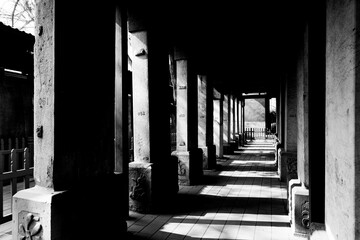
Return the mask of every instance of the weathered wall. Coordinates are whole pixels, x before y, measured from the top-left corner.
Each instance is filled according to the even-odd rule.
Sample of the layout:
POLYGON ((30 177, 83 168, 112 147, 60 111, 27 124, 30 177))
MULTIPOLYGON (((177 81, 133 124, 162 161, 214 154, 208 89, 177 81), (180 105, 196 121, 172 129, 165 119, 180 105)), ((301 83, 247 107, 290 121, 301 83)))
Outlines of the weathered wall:
POLYGON ((297 162, 298 176, 302 183, 304 183, 308 188, 309 184, 308 144, 308 31, 306 30, 304 34, 304 44, 300 51, 298 55, 297 70, 297 121, 298 123, 297 128, 298 132, 297 137, 297 162))
POLYGON ((326 143, 325 147, 326 155, 326 161, 325 214, 325 219, 326 229, 331 239, 359 239, 359 223, 357 219, 360 210, 357 206, 358 200, 356 196, 359 189, 356 183, 359 176, 359 171, 357 161, 359 144, 358 137, 360 132, 358 128, 357 115, 356 111, 359 105, 356 95, 360 94, 357 81, 357 60, 355 54, 356 50, 356 1, 352 0, 347 1, 327 0, 326 63, 326 143))

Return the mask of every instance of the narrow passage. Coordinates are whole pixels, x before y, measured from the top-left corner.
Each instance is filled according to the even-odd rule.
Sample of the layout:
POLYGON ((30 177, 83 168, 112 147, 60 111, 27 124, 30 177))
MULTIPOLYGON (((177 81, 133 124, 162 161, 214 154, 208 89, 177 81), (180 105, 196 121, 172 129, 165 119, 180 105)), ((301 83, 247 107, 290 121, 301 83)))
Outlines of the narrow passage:
POLYGON ((239 149, 232 155, 225 155, 224 159, 217 159, 218 168, 213 171, 205 171, 203 185, 189 186, 181 186, 177 200, 174 204, 174 209, 171 213, 158 215, 152 214, 141 214, 130 211, 130 220, 127 221, 130 239, 216 239, 265 240, 269 239, 278 240, 292 239, 288 215, 286 209, 287 200, 286 184, 279 182, 274 157, 272 140, 254 141, 239 149))

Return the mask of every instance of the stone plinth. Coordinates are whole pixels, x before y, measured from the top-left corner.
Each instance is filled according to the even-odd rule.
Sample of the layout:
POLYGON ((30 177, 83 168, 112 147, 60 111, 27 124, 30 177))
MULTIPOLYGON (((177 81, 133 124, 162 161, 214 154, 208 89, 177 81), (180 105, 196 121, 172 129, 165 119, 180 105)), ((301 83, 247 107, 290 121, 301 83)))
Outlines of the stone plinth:
POLYGON ((200 146, 199 148, 202 152, 202 159, 203 165, 203 169, 208 169, 209 167, 209 162, 208 164, 209 158, 209 156, 208 147, 204 146, 200 146))
POLYGON ((292 179, 297 178, 297 157, 296 153, 292 152, 286 152, 281 148, 279 148, 278 153, 278 172, 280 180, 280 181, 284 182, 288 182, 292 179))
POLYGON ((232 154, 232 149, 230 144, 228 143, 224 143, 223 146, 223 154, 227 155, 232 154))
POLYGON ((214 145, 209 145, 207 146, 208 152, 208 168, 206 169, 212 169, 216 168, 216 146, 214 145))
POLYGON ((202 170, 202 166, 203 162, 199 160, 203 154, 201 149, 195 149, 197 150, 189 151, 176 151, 172 153, 172 156, 177 158, 178 164, 178 181, 179 185, 183 185, 187 186, 192 185, 198 183, 203 174, 202 170))
POLYGON ((292 191, 292 220, 293 218, 291 225, 293 231, 295 235, 301 236, 305 236, 309 233, 310 221, 309 216, 310 218, 309 196, 309 190, 304 187, 294 187, 292 191))
POLYGON ((150 211, 152 204, 152 164, 150 163, 133 162, 129 164, 129 209, 138 212, 142 212, 144 213, 150 211))
POLYGON ((234 152, 235 151, 238 149, 238 142, 236 140, 232 140, 230 143, 230 150, 232 155, 234 152))
POLYGON ((55 229, 63 230, 64 222, 66 221, 65 204, 66 195, 65 192, 56 192, 48 188, 40 187, 37 186, 32 188, 21 191, 17 193, 13 196, 13 227, 12 231, 13 239, 19 239, 25 236, 24 232, 19 229, 25 227, 25 231, 27 230, 32 231, 36 226, 39 227, 39 231, 31 236, 37 236, 43 239, 68 239, 69 234, 64 231, 55 231, 55 229), (26 227, 27 223, 31 223, 29 227, 26 227))
POLYGON ((288 184, 287 195, 288 203, 287 208, 288 214, 289 212, 290 224, 292 221, 292 211, 293 213, 292 206, 292 191, 294 187, 299 187, 301 186, 301 182, 300 179, 291 179, 288 184))

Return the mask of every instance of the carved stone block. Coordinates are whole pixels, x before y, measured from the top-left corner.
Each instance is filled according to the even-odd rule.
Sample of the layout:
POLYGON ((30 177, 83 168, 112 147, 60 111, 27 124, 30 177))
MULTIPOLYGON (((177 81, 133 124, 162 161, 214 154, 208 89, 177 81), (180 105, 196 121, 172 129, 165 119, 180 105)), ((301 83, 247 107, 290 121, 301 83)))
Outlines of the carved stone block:
POLYGON ((292 204, 292 192, 294 187, 299 187, 301 186, 301 182, 300 179, 292 179, 289 181, 287 195, 288 202, 287 209, 289 214, 290 224, 292 221, 292 211, 293 213, 292 204))
POLYGON ((285 152, 283 148, 279 148, 278 153, 278 172, 280 179, 280 181, 285 182, 287 182, 291 179, 296 179, 297 177, 297 157, 296 153, 290 152, 285 152))
POLYGON ((304 187, 294 187, 292 191, 292 210, 293 208, 292 218, 293 220, 291 226, 293 230, 295 235, 303 236, 307 236, 309 232, 309 214, 310 216, 309 207, 309 190, 304 187))
POLYGON ((203 165, 203 169, 208 169, 209 167, 209 155, 208 148, 206 146, 202 146, 198 148, 201 149, 202 153, 202 159, 203 165))
POLYGON ((150 211, 152 204, 152 163, 132 162, 129 165, 129 209, 134 211, 139 212, 145 213, 150 211))
POLYGON ((68 237, 64 231, 64 221, 66 213, 64 209, 68 201, 65 192, 56 192, 50 189, 36 186, 36 187, 31 188, 17 192, 13 198, 13 230, 12 228, 13 239, 29 240, 56 239, 65 239, 68 237))

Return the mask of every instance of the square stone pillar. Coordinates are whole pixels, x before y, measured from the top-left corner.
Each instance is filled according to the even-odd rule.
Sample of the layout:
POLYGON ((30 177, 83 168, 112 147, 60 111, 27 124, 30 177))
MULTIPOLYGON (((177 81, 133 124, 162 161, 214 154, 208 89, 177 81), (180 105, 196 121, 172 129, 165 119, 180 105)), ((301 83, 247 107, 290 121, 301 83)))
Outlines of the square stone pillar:
POLYGON ((287 78, 285 92, 285 134, 284 145, 285 151, 290 152, 297 152, 297 129, 298 131, 297 124, 298 124, 297 117, 297 89, 296 72, 291 72, 287 78))
POLYGON ((213 127, 214 135, 213 133, 214 138, 214 142, 216 149, 216 157, 221 158, 222 156, 222 141, 221 143, 222 137, 222 111, 221 112, 222 106, 222 97, 221 93, 214 89, 213 109, 213 127))
MULTIPOLYGON (((20 191, 13 196, 13 239, 28 238, 30 233, 32 239, 111 239, 115 237, 125 237, 126 223, 122 205, 128 205, 121 196, 128 194, 122 187, 121 178, 114 174, 115 168, 115 133, 114 115, 115 105, 115 72, 126 75, 122 68, 115 68, 115 43, 116 33, 119 27, 115 15, 115 5, 95 5, 72 2, 70 8, 68 2, 51 0, 38 0, 36 4, 36 38, 34 53, 35 58, 34 73, 34 169, 35 187, 20 191), (83 22, 90 12, 97 12, 97 21, 74 28, 74 22, 83 22), (100 231, 87 231, 93 220, 100 231), (92 29, 102 29, 101 34, 95 35, 92 29), (116 234, 112 229, 117 229, 116 234)), ((119 41, 125 41, 126 46, 127 36, 119 41)))
POLYGON ((219 142, 219 157, 222 158, 224 153, 224 106, 223 108, 224 100, 224 94, 221 93, 221 96, 219 100, 220 104, 219 103, 220 114, 219 112, 220 118, 220 123, 219 142))
POLYGON ((242 145, 243 147, 246 142, 245 135, 245 99, 241 99, 241 124, 242 140, 242 145))
POLYGON ((176 49, 175 55, 177 78, 177 141, 176 152, 174 152, 172 156, 176 156, 178 161, 178 180, 180 185, 192 185, 197 183, 202 176, 203 170, 202 152, 198 147, 198 96, 198 80, 191 66, 191 61, 180 49, 176 49))
POLYGON ((202 155, 203 169, 209 169, 209 150, 207 146, 207 139, 209 134, 207 125, 210 124, 208 120, 209 107, 208 104, 208 98, 210 97, 208 94, 208 83, 207 76, 205 75, 199 75, 197 76, 198 82, 198 137, 198 146, 202 151, 202 155))
POLYGON ((207 80, 207 112, 206 117, 207 115, 206 134, 206 144, 208 151, 208 159, 207 168, 204 169, 214 169, 216 166, 216 147, 214 143, 214 125, 213 121, 214 115, 213 117, 214 111, 214 101, 215 97, 220 97, 214 95, 214 91, 213 82, 211 78, 207 80))
MULTIPOLYGON (((360 113, 360 71, 359 67, 360 39, 358 29, 360 23, 359 14, 359 1, 344 2, 333 0, 328 0, 326 6, 326 69, 326 82, 322 83, 323 78, 320 74, 316 79, 321 78, 318 87, 326 87, 321 92, 320 98, 316 98, 320 106, 321 96, 325 92, 325 105, 321 103, 325 108, 325 164, 325 175, 319 171, 319 176, 325 176, 325 208, 325 220, 326 230, 330 239, 360 239, 360 209, 359 205, 360 195, 360 113)), ((309 74, 310 91, 314 91, 314 79, 309 74)), ((311 164, 310 173, 320 168, 311 164)), ((317 60, 310 57, 309 68, 317 60)), ((316 145, 311 145, 312 155, 316 145)), ((309 132, 314 129, 313 125, 309 127, 309 132)), ((309 101, 309 108, 315 107, 309 101)), ((312 177, 310 186, 316 178, 312 177)), ((315 115, 309 115, 311 119, 315 115)), ((315 124, 311 120, 309 124, 315 124)), ((316 37, 322 38, 320 34, 316 37)), ((318 116, 319 121, 322 116, 318 116)), ((310 174, 314 176, 316 172, 310 174)))
POLYGON ((271 130, 271 126, 270 111, 270 101, 269 97, 266 97, 265 100, 265 129, 267 134, 267 130, 269 131, 271 130))
POLYGON ((222 113, 223 119, 223 154, 231 154, 230 145, 231 140, 230 135, 230 95, 228 94, 224 94, 223 103, 223 115, 222 113))
POLYGON ((148 16, 143 14, 138 8, 131 8, 129 12, 129 32, 130 32, 133 85, 133 118, 134 140, 134 162, 129 163, 129 203, 130 209, 140 212, 144 212, 155 211, 160 208, 171 207, 172 197, 174 197, 178 190, 177 179, 177 163, 175 159, 171 157, 169 112, 170 100, 168 94, 161 94, 168 92, 169 81, 168 76, 168 53, 164 43, 165 39, 160 29, 152 28, 147 31, 148 16), (164 197, 163 191, 168 192, 164 197))
POLYGON ((231 144, 230 142, 231 152, 233 152, 238 149, 237 148, 238 144, 237 143, 237 127, 236 129, 237 123, 237 119, 236 107, 237 99, 233 94, 231 97, 231 144))
POLYGON ((235 97, 234 95, 230 95, 230 105, 229 110, 230 108, 230 125, 229 123, 230 129, 230 140, 231 142, 235 141, 236 129, 236 124, 235 115, 236 117, 235 108, 235 97))
POLYGON ((241 115, 240 111, 241 109, 240 104, 240 100, 241 99, 237 98, 236 105, 236 135, 238 147, 241 146, 241 127, 240 129, 241 123, 241 115))

